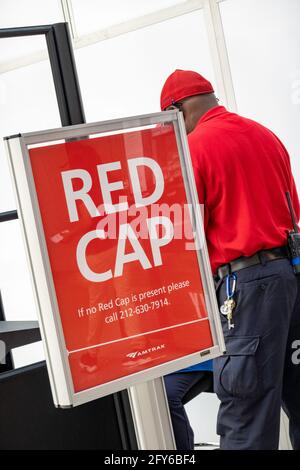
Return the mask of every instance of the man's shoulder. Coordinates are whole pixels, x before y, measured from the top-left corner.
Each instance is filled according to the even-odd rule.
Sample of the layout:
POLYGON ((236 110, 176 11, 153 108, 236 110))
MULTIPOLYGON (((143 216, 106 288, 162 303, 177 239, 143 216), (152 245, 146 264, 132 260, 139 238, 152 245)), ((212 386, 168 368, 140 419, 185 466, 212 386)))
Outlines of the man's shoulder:
POLYGON ((243 158, 244 154, 257 160, 257 156, 263 156, 267 151, 286 159, 288 154, 284 146, 276 135, 269 129, 263 125, 251 119, 232 113, 224 113, 223 115, 205 122, 200 122, 188 137, 190 152, 194 165, 200 169, 205 168, 216 168, 228 163, 228 161, 234 157, 239 156, 243 158))
POLYGON ((234 123, 237 124, 237 120, 241 117, 232 113, 227 112, 220 115, 204 121, 200 120, 193 131, 188 135, 189 142, 193 143, 204 142, 222 134, 228 127, 234 123))
POLYGON ((215 118, 204 122, 199 122, 194 131, 189 134, 188 139, 191 150, 198 151, 211 150, 213 144, 220 143, 228 143, 233 140, 238 143, 239 139, 239 135, 243 135, 242 141, 245 142, 245 134, 248 135, 249 140, 253 143, 253 136, 259 136, 278 142, 278 137, 268 128, 262 124, 250 118, 245 117, 235 113, 227 112, 215 118))

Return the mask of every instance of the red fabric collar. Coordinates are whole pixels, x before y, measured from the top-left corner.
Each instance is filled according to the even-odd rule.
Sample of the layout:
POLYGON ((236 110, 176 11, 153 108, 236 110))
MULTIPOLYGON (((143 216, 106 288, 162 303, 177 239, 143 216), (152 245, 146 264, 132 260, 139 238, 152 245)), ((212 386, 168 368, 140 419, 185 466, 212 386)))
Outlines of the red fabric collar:
POLYGON ((202 123, 207 121, 218 116, 222 114, 228 113, 227 109, 223 106, 221 106, 217 105, 216 107, 212 108, 203 115, 198 122, 196 127, 202 123))

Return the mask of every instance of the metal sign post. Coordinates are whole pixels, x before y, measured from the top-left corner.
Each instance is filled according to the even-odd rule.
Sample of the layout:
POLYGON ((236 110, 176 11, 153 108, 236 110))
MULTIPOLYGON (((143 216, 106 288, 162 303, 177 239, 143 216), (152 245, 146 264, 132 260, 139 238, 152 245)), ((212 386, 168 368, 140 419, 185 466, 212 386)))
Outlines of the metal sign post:
POLYGON ((138 445, 140 450, 175 450, 176 446, 166 394, 164 384, 163 378, 158 378, 147 382, 135 385, 128 390, 138 445))

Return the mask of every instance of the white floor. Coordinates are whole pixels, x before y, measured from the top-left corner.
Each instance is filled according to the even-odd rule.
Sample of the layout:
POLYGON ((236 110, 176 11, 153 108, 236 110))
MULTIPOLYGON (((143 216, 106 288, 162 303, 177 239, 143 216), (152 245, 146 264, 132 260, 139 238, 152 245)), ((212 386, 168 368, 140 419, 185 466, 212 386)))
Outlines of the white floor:
POLYGON ((195 439, 195 443, 213 443, 218 445, 219 441, 219 437, 216 433, 216 424, 219 401, 215 393, 202 393, 195 398, 185 406, 191 425, 194 431, 195 439))

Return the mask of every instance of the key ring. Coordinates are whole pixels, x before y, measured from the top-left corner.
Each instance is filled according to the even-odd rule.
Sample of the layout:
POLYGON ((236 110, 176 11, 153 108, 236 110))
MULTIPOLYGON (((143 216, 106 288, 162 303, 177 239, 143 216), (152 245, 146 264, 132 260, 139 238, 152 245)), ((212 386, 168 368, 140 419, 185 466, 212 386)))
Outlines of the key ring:
POLYGON ((228 274, 226 278, 226 291, 227 299, 231 299, 235 293, 237 280, 237 275, 234 273, 230 274, 228 274), (231 288, 231 281, 233 278, 233 282, 232 289, 231 288))

